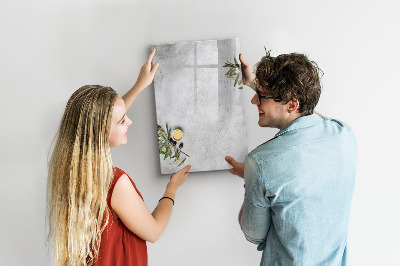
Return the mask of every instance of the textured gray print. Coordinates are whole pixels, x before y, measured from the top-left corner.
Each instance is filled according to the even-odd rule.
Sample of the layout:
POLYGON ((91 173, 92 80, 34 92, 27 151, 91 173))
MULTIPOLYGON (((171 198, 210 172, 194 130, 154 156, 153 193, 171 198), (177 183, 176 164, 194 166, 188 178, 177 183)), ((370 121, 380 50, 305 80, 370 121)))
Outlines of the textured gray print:
POLYGON ((234 57, 238 60, 239 48, 239 39, 233 39, 199 41, 157 45, 151 46, 151 49, 156 48, 156 53, 153 59, 153 63, 160 63, 154 81, 157 122, 166 132, 166 123, 171 130, 180 129, 183 133, 183 138, 174 144, 178 148, 183 142, 182 152, 178 161, 168 158, 164 159, 164 154, 160 154, 161 174, 173 174, 187 164, 192 164, 190 172, 208 171, 230 169, 231 167, 224 159, 228 154, 242 163, 248 152, 242 93, 243 91, 234 87, 234 80, 225 77, 226 70, 223 66, 227 61, 232 62, 234 57), (181 166, 177 165, 186 157, 185 161, 181 166))

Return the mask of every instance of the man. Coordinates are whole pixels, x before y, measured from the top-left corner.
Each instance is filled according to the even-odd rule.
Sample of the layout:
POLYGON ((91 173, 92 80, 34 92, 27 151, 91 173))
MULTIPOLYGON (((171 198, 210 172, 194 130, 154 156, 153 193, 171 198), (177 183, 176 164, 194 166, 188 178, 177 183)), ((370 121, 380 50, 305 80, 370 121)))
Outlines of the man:
POLYGON ((348 125, 338 120, 330 119, 314 113, 321 91, 318 66, 303 54, 288 54, 272 57, 268 52, 258 64, 255 73, 240 54, 243 83, 257 91, 250 102, 258 107, 259 115, 259 126, 276 128, 280 130, 272 139, 257 147, 246 156, 244 163, 239 163, 229 156, 225 158, 233 167, 229 172, 244 178, 245 184, 244 201, 239 216, 239 223, 247 240, 258 245, 258 250, 263 250, 261 265, 346 265, 348 222, 356 172, 356 143, 354 135, 348 125))

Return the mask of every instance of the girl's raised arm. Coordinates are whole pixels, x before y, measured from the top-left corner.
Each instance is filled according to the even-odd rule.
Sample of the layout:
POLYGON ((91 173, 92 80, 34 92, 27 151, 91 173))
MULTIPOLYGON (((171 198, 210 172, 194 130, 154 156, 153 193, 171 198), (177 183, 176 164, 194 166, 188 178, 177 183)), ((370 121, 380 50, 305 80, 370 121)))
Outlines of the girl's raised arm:
POLYGON ((126 111, 127 112, 128 112, 140 93, 148 86, 152 83, 153 80, 158 67, 158 63, 154 64, 153 68, 151 68, 151 63, 155 53, 155 49, 153 49, 146 62, 142 67, 139 74, 138 78, 134 86, 122 97, 125 103, 126 111))

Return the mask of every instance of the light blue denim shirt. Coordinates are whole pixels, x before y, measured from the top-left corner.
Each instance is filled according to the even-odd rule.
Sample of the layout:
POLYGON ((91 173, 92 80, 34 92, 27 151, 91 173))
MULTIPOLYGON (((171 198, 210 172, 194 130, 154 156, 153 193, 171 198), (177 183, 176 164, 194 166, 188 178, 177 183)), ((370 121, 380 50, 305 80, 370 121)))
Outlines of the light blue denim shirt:
POLYGON ((241 228, 247 240, 258 245, 258 250, 263 250, 261 265, 346 265, 346 256, 349 214, 356 173, 356 141, 353 133, 349 126, 338 120, 330 119, 314 114, 298 118, 277 133, 274 138, 259 146, 246 156, 244 177, 245 181, 245 194, 243 206, 243 212, 240 222, 241 228))

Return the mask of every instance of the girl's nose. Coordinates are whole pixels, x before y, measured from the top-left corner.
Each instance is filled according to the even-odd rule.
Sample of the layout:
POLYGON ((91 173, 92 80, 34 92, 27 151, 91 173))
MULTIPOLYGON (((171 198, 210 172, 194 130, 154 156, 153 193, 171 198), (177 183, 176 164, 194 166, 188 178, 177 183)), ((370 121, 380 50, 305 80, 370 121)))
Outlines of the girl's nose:
POLYGON ((130 126, 132 124, 132 120, 127 117, 126 116, 127 121, 127 125, 130 126))

